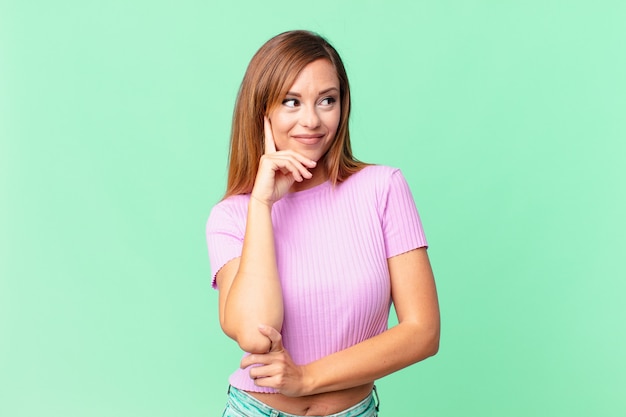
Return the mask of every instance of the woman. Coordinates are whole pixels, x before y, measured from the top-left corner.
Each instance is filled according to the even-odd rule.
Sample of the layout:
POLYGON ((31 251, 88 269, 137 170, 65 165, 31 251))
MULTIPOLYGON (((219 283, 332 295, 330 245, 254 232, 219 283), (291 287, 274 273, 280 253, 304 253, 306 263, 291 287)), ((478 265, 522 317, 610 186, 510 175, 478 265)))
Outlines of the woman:
POLYGON ((207 224, 207 238, 213 276, 213 286, 219 290, 219 316, 223 331, 247 353, 230 379, 229 400, 223 416, 376 416, 378 408, 373 381, 437 353, 439 340, 439 313, 435 285, 426 250, 427 245, 411 193, 399 169, 365 164, 352 157, 349 134, 350 92, 344 65, 334 48, 318 35, 304 31, 290 31, 272 38, 252 58, 240 88, 234 112, 227 191, 224 199, 213 208, 207 224), (388 312, 392 301, 400 324, 387 330, 388 312))

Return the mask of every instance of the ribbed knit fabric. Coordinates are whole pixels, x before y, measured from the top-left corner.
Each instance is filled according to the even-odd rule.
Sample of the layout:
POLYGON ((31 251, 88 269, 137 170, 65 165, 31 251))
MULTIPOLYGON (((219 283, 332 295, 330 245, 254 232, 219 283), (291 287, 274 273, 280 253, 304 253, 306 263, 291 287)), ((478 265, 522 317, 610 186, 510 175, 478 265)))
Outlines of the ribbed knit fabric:
MULTIPOLYGON (((400 171, 391 167, 373 165, 366 167, 335 187, 327 182, 307 190, 288 194, 274 204, 272 210, 278 271, 283 291, 284 309, 283 344, 296 364, 306 364, 370 338, 386 330, 391 300, 387 258, 427 245, 420 220, 409 188, 400 171)), ((230 260, 240 256, 244 237, 249 195, 240 195, 227 198, 214 207, 207 223, 207 239, 214 286, 216 273, 230 260)), ((230 383, 241 390, 261 392, 276 392, 272 389, 256 387, 245 370, 238 369, 230 376, 230 383)))

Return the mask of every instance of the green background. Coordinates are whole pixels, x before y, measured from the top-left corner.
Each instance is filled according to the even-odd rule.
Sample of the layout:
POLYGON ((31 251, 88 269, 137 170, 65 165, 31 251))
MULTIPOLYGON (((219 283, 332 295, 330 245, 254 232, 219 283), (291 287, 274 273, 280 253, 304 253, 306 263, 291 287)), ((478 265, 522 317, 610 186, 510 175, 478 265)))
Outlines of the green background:
POLYGON ((441 350, 437 356, 379 381, 383 416, 622 416, 626 411, 625 267, 626 93, 626 3, 619 1, 500 0, 255 2, 90 0, 0 1, 0 415, 10 417, 53 416, 218 416, 224 404, 227 377, 239 361, 239 350, 219 329, 204 236, 205 219, 224 191, 229 130, 234 99, 248 61, 264 41, 285 30, 303 28, 321 32, 340 50, 352 79, 354 111, 351 127, 355 152, 362 160, 401 167, 410 183, 426 229, 439 290, 442 316, 441 350))

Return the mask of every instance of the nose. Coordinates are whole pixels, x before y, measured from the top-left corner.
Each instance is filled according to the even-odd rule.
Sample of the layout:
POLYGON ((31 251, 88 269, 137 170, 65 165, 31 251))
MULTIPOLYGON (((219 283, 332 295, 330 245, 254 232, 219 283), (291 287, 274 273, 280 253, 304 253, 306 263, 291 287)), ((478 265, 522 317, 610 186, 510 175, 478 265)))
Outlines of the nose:
POLYGON ((301 113, 300 122, 301 125, 309 129, 315 129, 319 127, 321 123, 321 120, 318 113, 318 109, 314 106, 303 106, 301 113))

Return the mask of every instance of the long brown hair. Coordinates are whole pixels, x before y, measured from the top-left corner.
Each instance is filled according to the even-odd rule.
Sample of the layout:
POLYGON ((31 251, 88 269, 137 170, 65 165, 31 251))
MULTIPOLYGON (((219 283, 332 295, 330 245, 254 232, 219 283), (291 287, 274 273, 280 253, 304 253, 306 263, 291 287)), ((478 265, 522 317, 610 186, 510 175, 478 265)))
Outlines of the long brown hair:
POLYGON ((334 184, 343 181, 366 165, 354 158, 351 148, 348 122, 350 111, 350 92, 348 78, 342 61, 336 50, 321 36, 308 31, 297 30, 282 33, 269 40, 256 52, 248 66, 238 93, 233 116, 230 147, 228 180, 225 198, 232 195, 250 193, 253 187, 263 149, 264 116, 281 103, 287 93, 304 67, 317 59, 328 59, 336 70, 340 85, 341 114, 337 133, 329 149, 323 158, 329 177, 334 184))

